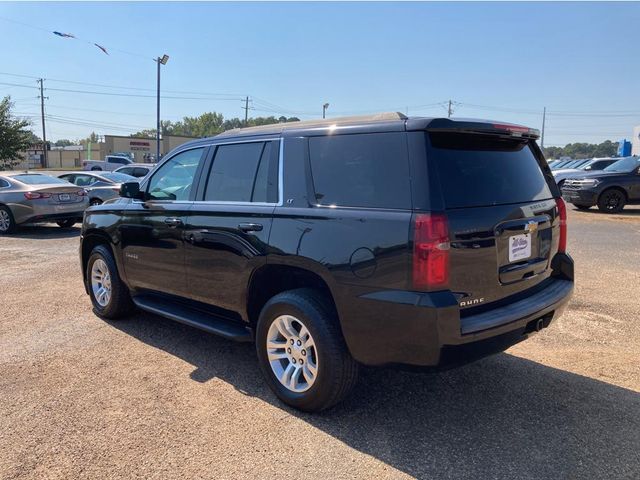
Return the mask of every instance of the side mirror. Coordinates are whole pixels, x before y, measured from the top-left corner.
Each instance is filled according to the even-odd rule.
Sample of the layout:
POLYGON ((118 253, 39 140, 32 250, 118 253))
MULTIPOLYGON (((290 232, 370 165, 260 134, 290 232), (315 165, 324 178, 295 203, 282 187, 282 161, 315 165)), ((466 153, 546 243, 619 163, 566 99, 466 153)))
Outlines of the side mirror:
POLYGON ((144 192, 140 190, 140 186, 138 182, 128 182, 121 184, 119 194, 121 197, 128 198, 144 200, 144 192))
POLYGON ((587 166, 586 168, 585 166, 585 171, 591 170, 593 168, 591 166, 587 166))

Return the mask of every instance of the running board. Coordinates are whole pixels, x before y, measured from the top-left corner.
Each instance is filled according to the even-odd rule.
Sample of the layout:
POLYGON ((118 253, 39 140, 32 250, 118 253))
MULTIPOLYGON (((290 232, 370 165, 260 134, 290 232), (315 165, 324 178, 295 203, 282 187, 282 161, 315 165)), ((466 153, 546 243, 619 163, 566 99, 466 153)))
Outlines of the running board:
POLYGON ((135 305, 142 310, 191 326, 222 337, 228 339, 240 342, 252 342, 253 338, 251 330, 247 327, 221 317, 188 307, 183 305, 150 295, 135 296, 132 299, 135 305))

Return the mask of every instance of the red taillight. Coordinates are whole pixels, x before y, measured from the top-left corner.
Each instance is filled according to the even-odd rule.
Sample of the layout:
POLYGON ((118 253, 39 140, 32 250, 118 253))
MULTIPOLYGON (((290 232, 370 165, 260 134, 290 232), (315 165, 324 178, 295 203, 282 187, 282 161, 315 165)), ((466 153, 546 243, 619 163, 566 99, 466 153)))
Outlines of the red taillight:
POLYGON ((517 125, 505 124, 493 124, 494 129, 506 130, 510 132, 523 133, 529 133, 530 129, 527 127, 517 125))
POLYGON ((450 249, 447 217, 443 214, 419 214, 414 217, 414 241, 413 264, 413 286, 417 289, 436 289, 448 286, 449 278, 449 247, 450 249))
POLYGON ((558 247, 558 253, 566 253, 567 235, 567 215, 566 204, 562 198, 556 198, 557 207, 558 211, 560 231, 558 247))
POLYGON ((31 200, 42 199, 51 197, 51 193, 31 192, 25 192, 24 195, 26 199, 31 200))

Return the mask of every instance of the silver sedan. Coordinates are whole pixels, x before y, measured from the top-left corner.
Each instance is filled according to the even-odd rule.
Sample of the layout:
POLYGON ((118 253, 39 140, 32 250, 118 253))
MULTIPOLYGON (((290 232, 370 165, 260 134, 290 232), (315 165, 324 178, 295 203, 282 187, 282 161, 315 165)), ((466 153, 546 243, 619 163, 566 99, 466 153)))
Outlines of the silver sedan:
POLYGON ((50 222, 56 222, 60 227, 67 228, 82 220, 83 214, 89 203, 86 190, 78 187, 62 179, 39 173, 10 173, 0 172, 0 234, 12 233, 19 224, 50 222))
POLYGON ((135 177, 121 173, 113 172, 94 172, 82 171, 80 172, 72 172, 59 175, 59 178, 63 179, 87 190, 89 198, 90 205, 98 205, 108 200, 119 197, 120 183, 140 181, 135 177))

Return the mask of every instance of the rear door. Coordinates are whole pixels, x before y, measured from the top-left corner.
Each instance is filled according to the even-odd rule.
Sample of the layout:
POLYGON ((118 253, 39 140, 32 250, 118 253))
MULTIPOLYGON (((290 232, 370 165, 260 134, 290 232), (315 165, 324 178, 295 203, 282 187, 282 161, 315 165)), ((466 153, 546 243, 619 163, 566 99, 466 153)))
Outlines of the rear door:
POLYGON ((280 140, 256 140, 218 145, 203 175, 203 182, 187 219, 185 232, 186 244, 187 283, 190 298, 219 307, 229 312, 241 312, 246 304, 245 294, 252 272, 266 262, 266 254, 275 205, 279 202, 279 162, 280 140))
POLYGON ((429 165, 437 179, 449 223, 451 271, 450 282, 452 291, 458 294, 461 307, 465 308, 496 301, 534 287, 549 277, 551 259, 558 249, 559 225, 557 208, 549 180, 550 175, 545 175, 541 167, 543 160, 532 140, 495 135, 448 132, 432 132, 427 134, 429 165))
POLYGON ((146 193, 146 200, 133 200, 126 211, 120 227, 124 264, 128 283, 135 288, 181 296, 187 296, 184 257, 184 234, 186 219, 194 197, 202 161, 206 154, 207 148, 199 147, 177 153, 163 164, 141 187, 146 193))

